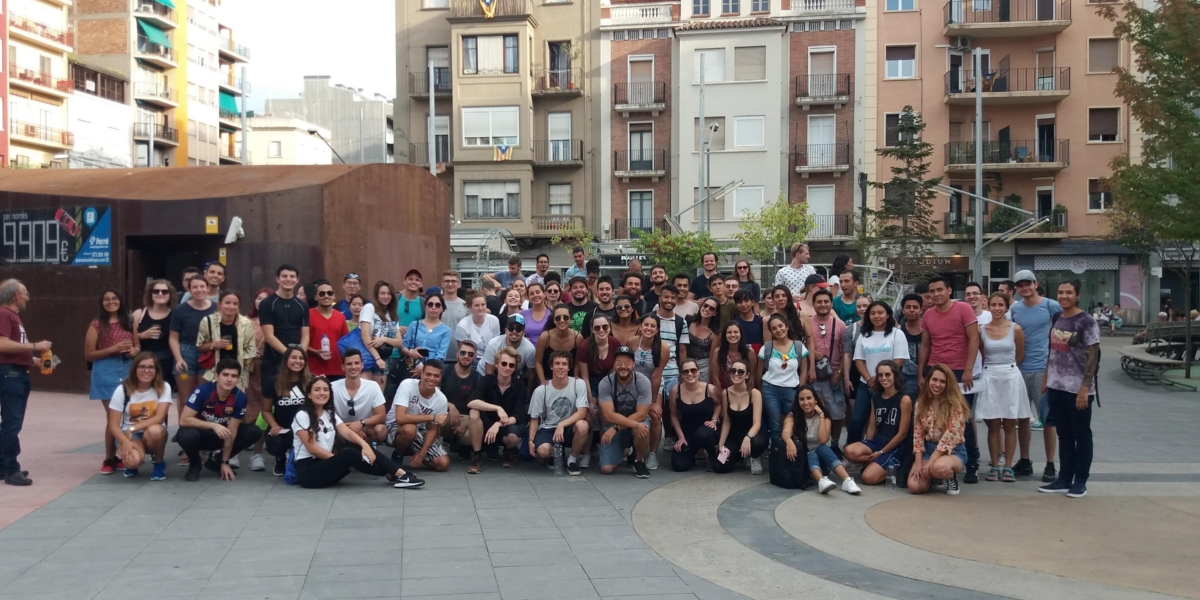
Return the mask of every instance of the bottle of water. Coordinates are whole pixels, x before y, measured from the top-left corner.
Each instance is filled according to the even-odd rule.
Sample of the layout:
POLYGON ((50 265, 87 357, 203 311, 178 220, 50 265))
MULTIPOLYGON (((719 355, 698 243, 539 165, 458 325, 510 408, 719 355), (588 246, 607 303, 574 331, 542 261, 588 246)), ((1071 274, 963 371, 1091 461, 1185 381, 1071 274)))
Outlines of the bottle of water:
POLYGON ((320 352, 330 352, 331 347, 330 342, 328 335, 323 335, 320 346, 320 352))
POLYGON ((887 467, 886 478, 886 489, 897 489, 898 466, 894 465, 890 465, 887 467))
MULTIPOLYGON (((379 456, 376 442, 371 442, 371 446, 376 455, 377 461, 379 456)), ((380 477, 372 474, 367 476, 369 480, 376 480, 380 477)))
POLYGON ((561 443, 555 442, 553 445, 553 459, 554 477, 565 477, 563 459, 563 447, 561 443))

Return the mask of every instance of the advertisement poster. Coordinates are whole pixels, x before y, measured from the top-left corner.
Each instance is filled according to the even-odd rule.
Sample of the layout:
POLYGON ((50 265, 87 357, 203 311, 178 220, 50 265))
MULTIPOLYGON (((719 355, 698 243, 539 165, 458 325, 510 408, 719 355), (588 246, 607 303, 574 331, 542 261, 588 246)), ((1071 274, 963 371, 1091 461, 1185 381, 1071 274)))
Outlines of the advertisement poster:
POLYGON ((20 209, 0 211, 0 264, 45 264, 83 266, 107 266, 111 264, 111 233, 110 206, 68 206, 57 208, 20 209))

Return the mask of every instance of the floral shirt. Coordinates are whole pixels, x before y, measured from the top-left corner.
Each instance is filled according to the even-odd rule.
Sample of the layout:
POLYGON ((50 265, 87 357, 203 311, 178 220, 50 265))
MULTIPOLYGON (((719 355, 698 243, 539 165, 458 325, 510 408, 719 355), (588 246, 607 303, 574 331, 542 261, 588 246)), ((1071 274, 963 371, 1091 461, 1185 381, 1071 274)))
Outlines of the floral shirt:
POLYGON ((924 452, 924 445, 926 441, 937 442, 937 450, 945 454, 951 453, 957 446, 965 441, 964 433, 965 429, 965 424, 962 411, 957 408, 951 408, 948 426, 943 430, 938 427, 935 408, 931 406, 922 411, 914 421, 914 452, 919 455, 924 452))

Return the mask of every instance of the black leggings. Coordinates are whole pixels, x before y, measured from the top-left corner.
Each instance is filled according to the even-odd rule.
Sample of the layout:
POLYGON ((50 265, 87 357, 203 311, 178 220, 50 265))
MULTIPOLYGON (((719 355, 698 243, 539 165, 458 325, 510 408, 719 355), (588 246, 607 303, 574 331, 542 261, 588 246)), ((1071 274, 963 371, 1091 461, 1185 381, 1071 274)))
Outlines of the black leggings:
POLYGON ((393 476, 399 467, 382 453, 376 453, 374 464, 368 464, 363 460, 361 447, 345 448, 327 459, 306 458, 298 460, 294 463, 299 485, 304 488, 324 488, 334 485, 348 475, 351 469, 370 475, 383 476, 393 476))
MULTIPOLYGON (((179 427, 176 440, 189 459, 189 464, 195 467, 201 466, 200 451, 205 450, 213 451, 223 449, 225 441, 212 430, 187 427, 179 427)), ((230 459, 251 446, 260 439, 262 432, 254 423, 241 423, 237 429, 231 455, 223 457, 226 461, 230 459)))
MULTIPOLYGON (((747 434, 743 432, 731 432, 727 439, 726 444, 730 451, 729 459, 722 465, 713 458, 712 464, 713 470, 718 473, 726 473, 731 472, 738 466, 742 459, 740 450, 741 446, 741 441, 747 434)), ((756 435, 750 438, 751 442, 751 458, 759 458, 767 448, 767 436, 764 428, 756 435)))
POLYGON ((671 465, 672 471, 682 472, 691 470, 695 465, 696 453, 703 448, 707 453, 710 464, 715 463, 715 448, 718 438, 718 432, 701 423, 689 435, 687 425, 681 423, 687 442, 682 451, 672 452, 671 465))
POLYGON ((293 432, 290 431, 274 436, 267 433, 264 440, 266 449, 268 453, 277 458, 282 459, 286 458, 288 452, 293 446, 293 432))

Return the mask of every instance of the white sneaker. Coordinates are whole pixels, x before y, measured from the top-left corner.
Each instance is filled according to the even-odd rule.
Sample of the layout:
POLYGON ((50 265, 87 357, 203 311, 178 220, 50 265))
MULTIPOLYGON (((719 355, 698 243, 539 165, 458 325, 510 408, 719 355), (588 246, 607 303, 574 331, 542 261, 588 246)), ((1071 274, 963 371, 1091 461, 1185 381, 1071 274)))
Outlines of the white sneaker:
POLYGON ((763 471, 761 461, 761 459, 757 458, 750 458, 750 469, 752 475, 761 475, 763 471))
POLYGON ((675 443, 675 439, 671 436, 663 436, 662 450, 668 452, 673 452, 675 443))
POLYGON ((265 467, 264 460, 261 454, 254 454, 252 457, 250 469, 252 471, 265 471, 265 467))
POLYGON ((658 467, 658 461, 656 453, 652 452, 647 455, 645 462, 648 469, 652 470, 656 470, 658 467))
POLYGON ((861 494, 861 490, 853 478, 848 478, 843 481, 842 486, 841 485, 843 491, 849 494, 853 495, 857 495, 861 494))
POLYGON ((587 469, 590 467, 590 463, 591 455, 585 454, 579 458, 578 465, 580 469, 587 469))
POLYGON ((838 486, 826 476, 823 476, 818 482, 818 486, 820 494, 825 494, 838 486))
POLYGON ((240 468, 240 461, 238 456, 233 456, 229 461, 229 466, 236 468, 240 468))

